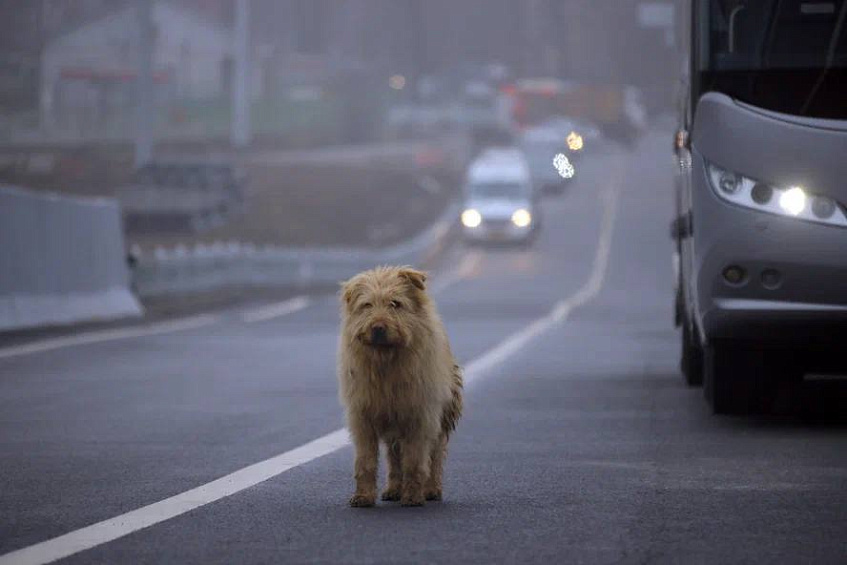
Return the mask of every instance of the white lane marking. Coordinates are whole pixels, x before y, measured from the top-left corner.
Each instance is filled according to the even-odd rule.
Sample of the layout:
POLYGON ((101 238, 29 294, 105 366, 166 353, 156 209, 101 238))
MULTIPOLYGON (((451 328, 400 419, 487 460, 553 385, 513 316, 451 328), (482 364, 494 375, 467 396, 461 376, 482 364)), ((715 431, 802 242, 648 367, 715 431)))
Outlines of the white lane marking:
MULTIPOLYGON (((109 542, 193 510, 244 490, 301 465, 350 445, 347 429, 339 429, 297 448, 245 468, 175 496, 40 543, 0 556, 0 565, 42 565, 109 542)), ((558 303, 547 315, 507 338, 465 367, 465 378, 469 383, 479 380, 484 373, 517 351, 530 340, 552 326, 565 320, 574 307, 581 305, 598 293, 601 287, 608 263, 617 205, 617 196, 622 175, 617 175, 608 190, 613 192, 606 195, 601 234, 589 279, 574 295, 558 303)))
POLYGON ((459 265, 455 268, 441 276, 431 284, 429 289, 431 293, 437 294, 442 292, 447 288, 460 281, 471 277, 477 269, 482 260, 482 255, 477 251, 473 251, 464 254, 459 265))
POLYGON ((45 564, 111 541, 214 502, 265 481, 281 473, 335 451, 349 444, 347 429, 341 429, 285 453, 250 466, 180 494, 35 545, 0 556, 0 565, 28 565, 45 564))
POLYGON ((75 335, 52 338, 0 349, 0 358, 6 358, 52 350, 67 347, 131 338, 148 336, 199 328, 216 323, 220 319, 213 315, 200 315, 192 317, 146 325, 145 326, 93 331, 75 335))
POLYGON ((573 309, 583 305, 596 296, 602 287, 608 265, 617 210, 619 188, 623 178, 623 172, 620 167, 616 172, 608 188, 603 195, 604 208, 601 226, 601 232, 589 279, 572 295, 558 302, 549 313, 508 337, 495 347, 465 366, 464 374, 466 383, 472 382, 522 348, 530 341, 554 326, 565 321, 573 309))
POLYGON ((264 321, 288 315, 304 309, 311 304, 311 298, 304 296, 298 296, 287 300, 263 306, 254 310, 246 312, 241 315, 242 320, 247 323, 252 323, 264 321))

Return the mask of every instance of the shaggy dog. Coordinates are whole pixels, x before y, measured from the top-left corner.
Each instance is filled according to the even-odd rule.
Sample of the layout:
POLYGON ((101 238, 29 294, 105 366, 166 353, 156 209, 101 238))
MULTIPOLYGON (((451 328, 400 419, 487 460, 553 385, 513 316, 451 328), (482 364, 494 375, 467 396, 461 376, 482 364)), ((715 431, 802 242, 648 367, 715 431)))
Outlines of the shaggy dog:
POLYGON ((339 356, 340 399, 345 408, 348 425, 355 448, 355 492, 349 503, 356 508, 374 506, 376 499, 379 442, 385 443, 388 463, 388 483, 381 496, 384 501, 400 501, 403 506, 422 506, 426 500, 440 500, 442 496, 442 472, 450 433, 454 430, 462 410, 462 374, 454 360, 443 325, 433 303, 425 291, 426 274, 408 267, 381 267, 357 274, 342 285, 342 325, 339 356))

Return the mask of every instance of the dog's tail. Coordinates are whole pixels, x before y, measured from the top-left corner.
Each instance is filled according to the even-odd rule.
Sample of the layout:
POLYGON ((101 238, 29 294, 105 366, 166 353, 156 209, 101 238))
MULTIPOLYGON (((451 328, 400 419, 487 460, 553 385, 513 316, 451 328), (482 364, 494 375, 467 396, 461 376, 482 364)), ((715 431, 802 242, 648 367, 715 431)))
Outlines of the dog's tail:
POLYGON ((442 418, 442 429, 446 437, 449 437, 450 433, 455 430, 462 413, 463 403, 462 393, 463 387, 463 383, 462 368, 454 364, 451 385, 452 394, 451 399, 445 408, 442 418))

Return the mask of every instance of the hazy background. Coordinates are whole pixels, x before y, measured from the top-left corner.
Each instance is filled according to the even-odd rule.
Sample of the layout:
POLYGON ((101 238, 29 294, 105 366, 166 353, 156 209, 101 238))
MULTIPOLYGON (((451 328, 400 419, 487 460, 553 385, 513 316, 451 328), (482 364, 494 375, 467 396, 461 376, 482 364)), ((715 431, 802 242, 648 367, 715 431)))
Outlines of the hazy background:
MULTIPOLYGON (((487 145, 518 145, 523 132, 552 118, 576 119, 565 130, 597 131, 611 142, 631 147, 655 121, 670 111, 683 51, 680 40, 684 12, 674 1, 609 0, 1 0, 0 5, 0 182, 30 191, 115 198, 121 209, 124 248, 130 256, 189 251, 199 246, 382 247, 404 241, 431 225, 458 197, 468 162, 487 145)), ((529 157, 552 171, 553 150, 529 157)), ((592 140, 587 152, 599 150, 592 140)))

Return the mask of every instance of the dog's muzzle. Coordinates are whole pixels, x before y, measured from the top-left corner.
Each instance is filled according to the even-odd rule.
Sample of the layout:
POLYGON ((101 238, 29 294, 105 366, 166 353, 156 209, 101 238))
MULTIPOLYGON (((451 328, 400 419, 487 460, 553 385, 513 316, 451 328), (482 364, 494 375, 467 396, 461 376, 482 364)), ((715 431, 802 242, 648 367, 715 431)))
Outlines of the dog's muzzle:
POLYGON ((386 327, 381 325, 375 325, 371 328, 370 337, 370 341, 371 345, 378 346, 385 346, 390 345, 388 339, 388 335, 386 327))

